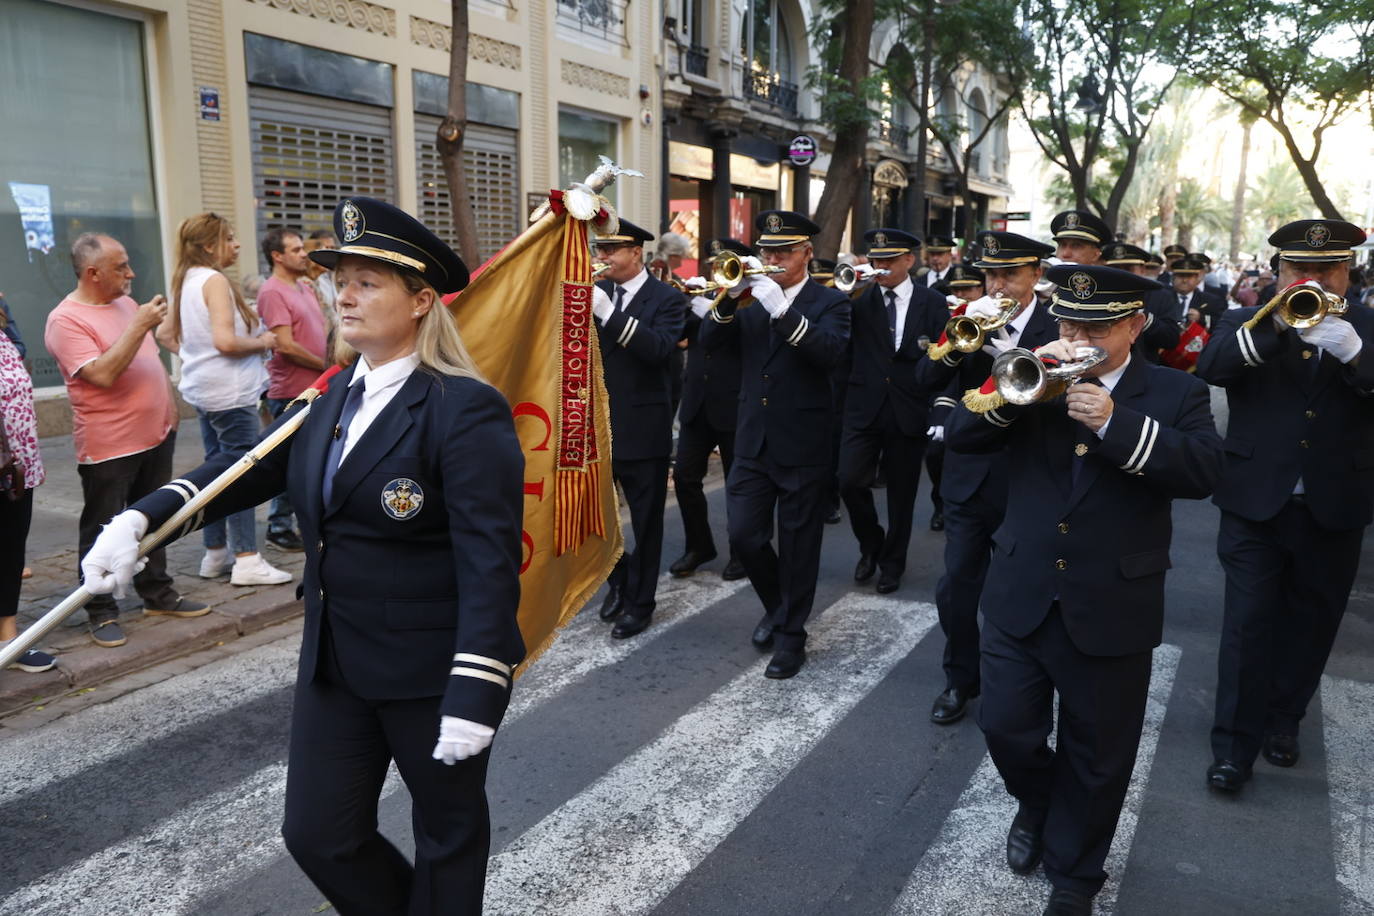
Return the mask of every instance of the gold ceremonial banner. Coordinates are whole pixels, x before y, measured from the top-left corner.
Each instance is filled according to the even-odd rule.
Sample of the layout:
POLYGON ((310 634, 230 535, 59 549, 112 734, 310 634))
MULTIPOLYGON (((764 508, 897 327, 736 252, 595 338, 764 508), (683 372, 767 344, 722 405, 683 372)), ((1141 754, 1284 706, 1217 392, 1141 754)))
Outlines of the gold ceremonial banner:
POLYGON ((610 463, 611 448, 608 400, 591 308, 591 260, 588 245, 588 223, 570 216, 555 192, 554 206, 478 271, 467 288, 449 301, 467 347, 486 379, 505 395, 512 408, 525 459, 525 499, 519 623, 527 651, 521 672, 553 642, 557 630, 570 620, 605 581, 624 548, 610 463))

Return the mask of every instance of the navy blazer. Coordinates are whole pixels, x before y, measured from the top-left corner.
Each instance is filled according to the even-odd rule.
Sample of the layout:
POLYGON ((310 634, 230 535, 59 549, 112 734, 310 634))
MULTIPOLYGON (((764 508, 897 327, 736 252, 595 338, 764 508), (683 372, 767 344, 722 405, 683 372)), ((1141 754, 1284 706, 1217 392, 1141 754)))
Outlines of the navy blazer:
POLYGON ((679 421, 684 424, 691 422, 703 411, 708 424, 717 431, 735 431, 739 402, 741 366, 738 337, 715 349, 708 349, 702 342, 702 332, 709 319, 698 318, 689 308, 686 317, 685 335, 689 341, 683 393, 679 409, 679 421))
MULTIPOLYGON (((1160 363, 1160 351, 1168 351, 1178 346, 1183 326, 1177 295, 1172 289, 1153 291, 1146 296, 1145 303, 1146 324, 1137 341, 1132 353, 1143 357, 1152 363, 1160 363)), ((1209 304, 1201 301, 1200 292, 1195 303, 1201 307, 1209 304)))
MULTIPOLYGON (((316 677, 326 612, 338 664, 350 690, 364 698, 378 700, 442 696, 441 713, 497 727, 507 706, 512 671, 525 655, 516 615, 519 601, 524 462, 508 404, 495 388, 470 378, 414 371, 338 466, 330 505, 322 502, 323 467, 353 371, 345 369, 313 405, 300 430, 216 497, 195 527, 261 503, 286 489, 290 494, 306 547, 302 592, 306 609, 298 678, 307 683, 316 677), (418 507, 389 508, 384 495, 403 479, 420 498, 418 507)), ((210 461, 130 506, 148 515, 153 531, 235 460, 221 457, 210 461)), ((269 435, 299 409, 292 407, 263 436, 269 435)))
POLYGON ((1230 412, 1225 448, 1226 469, 1213 500, 1220 508, 1256 522, 1272 518, 1285 506, 1301 477, 1310 511, 1323 527, 1336 530, 1364 527, 1374 516, 1374 380, 1374 310, 1359 305, 1346 314, 1365 344, 1356 366, 1343 365, 1327 352, 1320 356, 1292 330, 1279 332, 1270 318, 1262 319, 1251 332, 1242 326, 1259 307, 1231 309, 1221 317, 1198 361, 1196 374, 1205 381, 1226 388, 1230 412))
MULTIPOLYGON (((985 485, 984 497, 997 505, 1005 505, 1007 484, 1003 467, 1005 460, 1003 452, 971 453, 958 451, 947 444, 940 484, 940 496, 956 502, 967 503, 985 485)), ((930 416, 931 426, 947 425, 950 414, 968 390, 980 388, 990 375, 994 357, 981 350, 970 355, 953 351, 938 362, 926 358, 927 367, 923 367, 923 377, 934 382, 945 376, 950 379, 944 391, 935 399, 930 416)), ((1032 350, 1059 338, 1058 321, 1037 301, 1017 341, 1017 346, 1032 350)))
POLYGON ((846 428, 870 429, 881 421, 885 404, 890 402, 899 430, 907 436, 924 437, 927 430, 933 389, 917 379, 917 367, 922 362, 930 362, 923 346, 938 339, 949 317, 949 308, 944 296, 915 281, 905 319, 900 346, 895 345, 888 323, 884 288, 874 282, 853 302, 851 338, 852 361, 844 403, 844 424, 846 428))
POLYGON ((744 308, 728 296, 703 324, 702 339, 706 349, 714 351, 738 341, 741 361, 741 383, 735 454, 758 459, 766 449, 770 460, 784 467, 829 465, 833 461, 834 414, 830 373, 843 357, 850 330, 850 299, 844 294, 808 278, 787 310, 774 321, 758 302, 747 301, 744 308))
MULTIPOLYGON (((669 457, 672 447, 673 381, 672 358, 683 335, 686 300, 680 291, 648 274, 640 288, 622 310, 616 311, 598 328, 604 378, 609 393, 613 459, 637 460, 669 457)), ((614 283, 602 280, 597 285, 614 300, 614 283)))
POLYGON ((1165 573, 1170 566, 1171 502, 1173 498, 1203 498, 1211 493, 1221 469, 1222 447, 1211 417, 1208 387, 1191 375, 1133 358, 1112 393, 1114 408, 1104 439, 1068 417, 1062 398, 1023 407, 1007 405, 980 415, 956 407, 947 426, 947 442, 959 451, 1007 451, 1008 503, 1003 523, 994 534, 994 554, 980 601, 984 615, 1015 637, 1029 636, 1043 621, 1056 599, 1073 645, 1088 655, 1115 656, 1150 650, 1162 640, 1165 573), (1088 446, 1076 482, 1072 481, 1077 444, 1088 446))

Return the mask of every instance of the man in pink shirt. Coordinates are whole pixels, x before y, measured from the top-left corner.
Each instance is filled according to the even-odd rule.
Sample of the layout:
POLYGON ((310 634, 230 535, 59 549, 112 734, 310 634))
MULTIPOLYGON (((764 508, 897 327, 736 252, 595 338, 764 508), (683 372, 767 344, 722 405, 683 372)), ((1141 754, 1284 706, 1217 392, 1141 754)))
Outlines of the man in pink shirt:
MULTIPOLYGON (((256 304, 264 326, 276 335, 277 344, 268 363, 269 385, 266 401, 273 418, 279 416, 286 406, 315 380, 326 365, 326 333, 323 313, 308 280, 309 261, 301 235, 293 229, 272 229, 263 239, 261 246, 264 262, 272 264, 272 272, 259 291, 256 304)), ((303 550, 303 543, 295 528, 292 506, 285 492, 273 499, 269 517, 267 541, 280 549, 293 552, 303 550)))
MULTIPOLYGON (((110 236, 85 232, 74 241, 71 255, 78 286, 47 317, 44 343, 62 370, 73 412, 73 437, 84 501, 78 529, 79 561, 89 551, 103 524, 138 499, 167 483, 171 476, 177 416, 168 378, 149 333, 166 317, 167 305, 162 294, 139 306, 129 295, 134 274, 124 247, 110 236)), ((208 613, 208 605, 179 596, 167 571, 164 550, 156 550, 133 582, 147 614, 194 618, 208 613)), ((111 596, 100 596, 87 603, 92 638, 99 646, 116 647, 127 641, 117 620, 118 608, 111 596)))

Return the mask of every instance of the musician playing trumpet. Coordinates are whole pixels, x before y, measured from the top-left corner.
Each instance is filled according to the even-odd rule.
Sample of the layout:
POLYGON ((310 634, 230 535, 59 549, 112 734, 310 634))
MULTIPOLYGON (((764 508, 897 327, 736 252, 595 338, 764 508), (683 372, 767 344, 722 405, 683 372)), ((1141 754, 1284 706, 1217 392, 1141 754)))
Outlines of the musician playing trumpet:
POLYGON ((1060 338, 1038 348, 1037 355, 1057 364, 1081 358, 1080 347, 1100 347, 1103 356, 1066 395, 1023 405, 1001 401, 987 385, 952 413, 946 437, 950 447, 967 452, 1005 452, 1009 496, 982 596, 981 701, 977 719, 1007 790, 1020 804, 1007 838, 1007 867, 1026 874, 1042 862, 1053 889, 1045 914, 1091 914, 1093 897, 1106 879, 1104 865, 1127 790, 1143 725, 1154 648, 1161 642, 1173 498, 1200 499, 1210 494, 1222 467, 1222 445, 1213 425, 1207 387, 1201 380, 1130 355, 1145 322, 1144 301, 1156 282, 1112 267, 1066 264, 1049 268, 1047 278, 1058 285, 1048 310, 1060 320, 1060 338), (1049 746, 1056 692, 1059 700, 1057 742, 1049 746))

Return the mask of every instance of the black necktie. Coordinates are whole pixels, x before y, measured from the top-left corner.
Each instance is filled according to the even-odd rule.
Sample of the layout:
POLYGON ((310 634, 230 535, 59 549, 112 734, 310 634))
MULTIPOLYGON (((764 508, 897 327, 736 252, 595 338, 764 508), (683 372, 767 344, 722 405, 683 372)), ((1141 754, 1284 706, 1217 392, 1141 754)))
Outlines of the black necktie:
POLYGON ((330 504, 334 479, 341 461, 349 427, 361 404, 365 387, 365 381, 350 385, 339 422, 334 429, 332 438, 325 462, 323 482, 323 500, 325 505, 330 504))
POLYGON ((617 312, 623 310, 625 290, 623 286, 617 285, 615 288, 615 293, 614 306, 617 312))
MULTIPOLYGON (((1076 423, 1074 455, 1071 467, 1071 485, 1076 486, 1092 439, 1096 439, 1096 434, 1081 423, 1076 423)), ((1079 379, 1081 383, 1096 385, 1103 388, 1102 382, 1094 377, 1079 379)))
POLYGON ((886 310, 890 334, 896 347, 899 343, 896 330, 897 322, 896 292, 889 288, 886 292, 886 310))
POLYGON ((1188 318, 1188 311, 1189 295, 1185 294, 1179 294, 1179 302, 1182 320, 1186 325, 1188 318))

